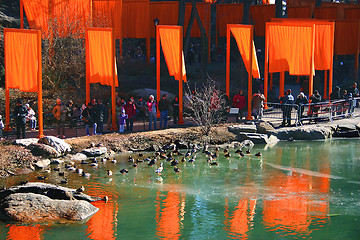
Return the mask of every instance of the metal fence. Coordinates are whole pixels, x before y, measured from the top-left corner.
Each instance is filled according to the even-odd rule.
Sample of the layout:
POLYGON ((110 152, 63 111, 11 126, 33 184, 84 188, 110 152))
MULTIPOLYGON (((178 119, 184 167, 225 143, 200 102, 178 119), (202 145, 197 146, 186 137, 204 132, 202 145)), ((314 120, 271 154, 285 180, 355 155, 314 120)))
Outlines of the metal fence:
POLYGON ((311 103, 298 105, 296 104, 286 104, 266 102, 267 107, 263 112, 263 118, 270 119, 272 121, 281 123, 283 125, 289 125, 293 124, 298 125, 308 122, 308 123, 322 121, 332 121, 336 119, 348 117, 355 117, 360 115, 360 112, 355 110, 360 102, 360 97, 347 100, 341 100, 329 102, 329 101, 317 103, 311 103))

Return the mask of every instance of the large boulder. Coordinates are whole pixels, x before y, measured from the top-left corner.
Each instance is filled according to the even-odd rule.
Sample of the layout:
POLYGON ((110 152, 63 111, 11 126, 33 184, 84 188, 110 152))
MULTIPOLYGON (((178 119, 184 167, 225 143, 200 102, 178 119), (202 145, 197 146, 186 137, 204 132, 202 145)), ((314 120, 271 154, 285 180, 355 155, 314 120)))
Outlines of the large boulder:
POLYGON ((48 159, 43 159, 45 160, 40 160, 35 163, 34 166, 39 169, 43 169, 46 168, 50 165, 51 161, 48 159))
POLYGON ((24 185, 14 186, 0 191, 0 199, 6 198, 8 196, 15 193, 34 193, 44 195, 53 199, 62 200, 69 200, 69 193, 74 198, 78 200, 84 200, 90 202, 101 200, 101 198, 96 197, 92 197, 83 193, 77 191, 73 189, 40 182, 30 182, 24 185))
POLYGON ((83 200, 55 200, 43 195, 32 193, 16 193, 8 196, 0 201, 0 209, 3 214, 13 220, 24 222, 34 222, 54 220, 69 220, 76 221, 83 220, 88 218, 98 211, 98 209, 88 202, 83 200))
POLYGON ((100 156, 106 153, 107 152, 107 148, 105 147, 94 147, 90 148, 82 150, 83 155, 84 154, 88 157, 95 157, 100 156))
POLYGON ((237 135, 237 134, 242 133, 255 133, 257 130, 256 125, 252 124, 253 125, 238 124, 240 125, 236 125, 230 126, 228 127, 228 131, 237 135))
POLYGON ((57 151, 59 152, 61 156, 64 155, 65 155, 70 152, 71 152, 71 146, 63 140, 53 136, 46 136, 38 140, 38 143, 44 144, 52 147, 57 151))
POLYGON ((258 133, 265 134, 271 134, 274 130, 275 132, 275 129, 269 122, 265 121, 260 121, 256 123, 256 128, 258 133))
POLYGON ((306 126, 303 126, 296 128, 287 127, 278 129, 273 132, 276 137, 281 140, 314 140, 331 138, 332 136, 332 132, 331 127, 316 125, 310 125, 306 126))
POLYGON ((339 124, 335 130, 333 137, 342 137, 347 138, 356 137, 360 137, 359 129, 358 129, 356 125, 352 124, 339 124))
POLYGON ((26 147, 27 147, 32 144, 38 143, 38 138, 27 138, 23 139, 16 139, 14 142, 14 144, 19 145, 26 147))
POLYGON ((43 144, 37 143, 33 143, 26 147, 31 151, 31 153, 35 156, 40 156, 53 158, 60 157, 61 155, 56 149, 50 146, 43 144))
POLYGON ((71 155, 71 160, 76 161, 82 161, 87 159, 88 158, 87 155, 86 155, 83 153, 78 153, 76 154, 72 156, 71 155))
POLYGON ((271 135, 270 138, 267 134, 253 133, 240 133, 237 135, 237 139, 240 141, 250 140, 255 144, 267 144, 279 141, 277 138, 277 137, 271 135))

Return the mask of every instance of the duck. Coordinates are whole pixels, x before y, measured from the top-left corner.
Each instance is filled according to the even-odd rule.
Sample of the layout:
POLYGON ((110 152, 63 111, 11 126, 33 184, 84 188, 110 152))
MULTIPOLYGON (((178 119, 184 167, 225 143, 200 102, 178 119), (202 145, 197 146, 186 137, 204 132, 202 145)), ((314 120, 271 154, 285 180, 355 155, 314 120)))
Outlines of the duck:
POLYGON ((60 183, 63 184, 67 184, 68 182, 67 178, 65 176, 65 178, 60 180, 60 183))
POLYGON ((247 151, 246 149, 246 154, 251 154, 249 153, 251 152, 249 148, 247 151))
POLYGON ((218 166, 219 165, 218 162, 211 162, 209 163, 211 166, 215 166, 213 165, 218 166))
POLYGON ((237 149, 235 152, 235 153, 240 154, 242 152, 244 152, 240 149, 237 149))
POLYGON ((64 176, 66 174, 63 172, 59 172, 58 176, 59 175, 60 176, 64 176))
POLYGON ((204 153, 208 151, 208 145, 206 143, 203 148, 203 153, 204 153))
POLYGON ((226 159, 227 158, 231 157, 231 155, 228 151, 225 155, 226 159))
POLYGON ((19 182, 21 183, 19 184, 24 185, 28 183, 28 180, 23 180, 19 182))
POLYGON ((137 163, 132 163, 134 164, 131 166, 136 167, 139 165, 137 163))
POLYGON ((171 161, 171 166, 177 166, 175 165, 179 164, 178 160, 174 159, 175 160, 171 161))
POLYGON ((152 160, 149 158, 145 158, 144 161, 149 162, 152 160))
POLYGON ((220 150, 219 147, 216 147, 215 150, 215 152, 218 152, 220 150))
POLYGON ((81 175, 83 173, 83 169, 79 168, 77 168, 76 170, 76 174, 77 173, 81 175))
POLYGON ((261 152, 259 152, 254 155, 258 157, 262 156, 261 152))
POLYGON ((81 175, 86 178, 88 178, 92 175, 90 173, 86 173, 84 170, 81 175))
POLYGON ((144 160, 138 159, 135 161, 139 163, 141 162, 144 162, 144 160))
POLYGON ((60 171, 60 168, 58 167, 54 167, 53 170, 56 171, 60 171))
POLYGON ((174 172, 177 173, 181 172, 179 168, 175 166, 174 168, 174 172))
POLYGON ((229 151, 229 147, 228 146, 224 149, 224 153, 227 154, 229 151))
POLYGON ((79 193, 84 192, 85 191, 85 187, 84 186, 80 186, 77 190, 76 188, 76 192, 79 193))
POLYGON ((90 166, 94 167, 98 167, 98 163, 91 163, 90 166))
POLYGON ((154 166, 152 165, 156 164, 156 159, 154 159, 150 160, 151 161, 147 164, 150 166, 154 166))
POLYGON ((46 176, 38 176, 37 179, 40 180, 45 180, 46 178, 46 176))
POLYGON ((163 163, 160 163, 160 165, 155 172, 156 173, 160 174, 163 170, 163 163))
POLYGON ((173 157, 169 157, 165 160, 169 162, 170 162, 174 160, 173 157))
POLYGON ((108 160, 105 158, 101 158, 101 162, 106 162, 108 160))
POLYGON ((112 170, 108 169, 107 171, 107 175, 110 176, 114 175, 113 174, 112 170))
POLYGON ((185 155, 185 157, 190 157, 191 156, 191 152, 189 151, 187 151, 185 155))
POLYGON ((123 174, 128 173, 128 170, 126 169, 121 169, 120 172, 121 173, 123 174))
POLYGON ((99 143, 94 146, 96 147, 102 147, 103 145, 100 141, 99 143))
POLYGON ((187 161, 190 163, 194 163, 195 161, 195 157, 192 158, 187 161))
POLYGON ((173 156, 172 152, 169 152, 167 155, 168 158, 172 158, 173 156))
POLYGON ((181 162, 185 162, 186 160, 186 158, 184 156, 181 160, 181 162))
POLYGON ((131 162, 134 162, 135 161, 133 157, 129 156, 129 160, 127 161, 131 162))
POLYGON ((115 164, 115 163, 118 161, 114 158, 111 162, 115 164))
POLYGON ((107 203, 109 199, 108 196, 104 196, 103 199, 104 202, 107 203))
POLYGON ((143 153, 139 153, 138 155, 139 157, 143 157, 144 156, 143 153))

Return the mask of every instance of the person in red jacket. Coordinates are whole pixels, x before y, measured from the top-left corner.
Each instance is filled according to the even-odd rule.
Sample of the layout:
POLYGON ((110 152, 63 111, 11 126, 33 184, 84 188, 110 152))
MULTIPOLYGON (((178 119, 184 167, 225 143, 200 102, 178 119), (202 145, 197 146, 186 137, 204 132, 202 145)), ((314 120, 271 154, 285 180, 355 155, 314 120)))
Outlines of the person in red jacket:
POLYGON ((237 120, 240 119, 242 119, 243 115, 243 111, 246 105, 246 98, 243 92, 243 90, 239 90, 238 94, 235 95, 232 101, 233 108, 234 107, 239 109, 237 120))
POLYGON ((128 132, 132 132, 133 130, 133 124, 136 113, 136 107, 134 103, 134 99, 132 96, 127 103, 125 105, 125 112, 128 116, 128 118, 126 120, 126 131, 128 132))

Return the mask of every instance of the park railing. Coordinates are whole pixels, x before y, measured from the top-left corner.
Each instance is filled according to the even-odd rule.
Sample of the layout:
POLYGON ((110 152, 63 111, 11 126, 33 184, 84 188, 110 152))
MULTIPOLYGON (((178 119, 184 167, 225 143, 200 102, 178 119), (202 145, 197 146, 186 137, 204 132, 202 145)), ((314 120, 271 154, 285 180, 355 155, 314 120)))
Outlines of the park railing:
POLYGON ((289 123, 297 125, 301 125, 308 120, 309 123, 313 122, 324 121, 333 121, 334 119, 338 119, 348 117, 355 117, 360 116, 360 112, 355 110, 358 106, 360 102, 360 97, 357 97, 346 100, 340 100, 329 102, 329 101, 317 103, 311 103, 298 105, 296 104, 286 104, 266 102, 267 109, 264 109, 262 118, 266 118, 271 119, 276 122, 277 121, 283 123, 289 123))

